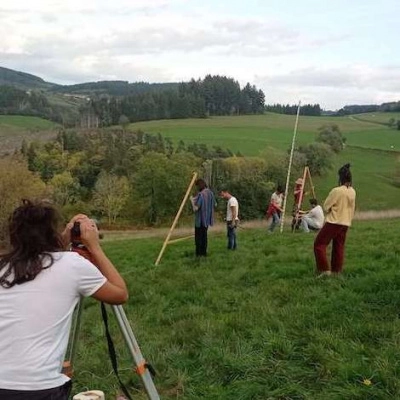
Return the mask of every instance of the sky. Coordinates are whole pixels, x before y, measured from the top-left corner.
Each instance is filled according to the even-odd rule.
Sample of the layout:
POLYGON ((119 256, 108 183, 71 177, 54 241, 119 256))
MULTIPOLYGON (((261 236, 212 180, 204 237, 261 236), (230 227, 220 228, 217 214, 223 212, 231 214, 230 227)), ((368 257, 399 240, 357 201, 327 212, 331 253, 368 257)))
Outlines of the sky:
POLYGON ((116 80, 158 82, 176 82, 202 78, 207 74, 231 76, 244 86, 248 81, 263 90, 266 96, 266 104, 281 103, 318 103, 325 109, 335 110, 350 104, 380 104, 384 102, 400 100, 400 0, 245 0, 62 0, 0 0, 0 66, 34 74, 54 83, 69 84, 103 80, 116 80))

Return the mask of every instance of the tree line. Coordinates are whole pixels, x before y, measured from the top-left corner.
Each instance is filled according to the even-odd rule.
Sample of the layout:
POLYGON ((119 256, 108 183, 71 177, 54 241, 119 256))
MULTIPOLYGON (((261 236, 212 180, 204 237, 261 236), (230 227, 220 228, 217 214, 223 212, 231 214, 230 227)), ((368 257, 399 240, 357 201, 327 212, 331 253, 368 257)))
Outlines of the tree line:
POLYGON ((38 90, 26 91, 7 85, 0 85, 0 114, 4 115, 8 114, 13 115, 22 115, 35 116, 51 120, 60 123, 62 122, 62 116, 50 103, 46 95, 42 92, 38 90))
POLYGON ((391 102, 383 103, 380 105, 348 105, 344 107, 337 111, 336 115, 341 116, 345 115, 358 114, 376 112, 400 112, 400 101, 396 102, 391 102))
POLYGON ((203 118, 211 116, 259 114, 264 112, 265 95, 262 90, 258 90, 254 85, 246 84, 242 89, 238 82, 231 78, 223 76, 215 76, 207 75, 204 79, 192 80, 188 82, 182 82, 175 89, 143 91, 135 94, 121 97, 115 97, 104 96, 92 99, 82 112, 94 112, 99 118, 101 126, 109 126, 119 124, 124 120, 131 122, 162 119, 203 118))
MULTIPOLYGON (((298 105, 282 104, 276 103, 278 104, 266 105, 264 110, 271 112, 282 114, 291 115, 297 115, 298 105)), ((319 104, 306 104, 300 107, 300 114, 308 116, 321 116, 322 110, 319 104)))

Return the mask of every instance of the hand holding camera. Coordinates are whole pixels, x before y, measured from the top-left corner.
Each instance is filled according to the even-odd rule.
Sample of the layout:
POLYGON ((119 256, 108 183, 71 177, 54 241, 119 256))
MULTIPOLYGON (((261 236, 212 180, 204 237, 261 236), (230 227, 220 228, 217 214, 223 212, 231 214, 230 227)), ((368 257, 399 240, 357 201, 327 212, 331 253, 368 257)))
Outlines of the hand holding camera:
POLYGON ((71 219, 67 225, 62 235, 65 243, 67 244, 71 244, 73 248, 84 248, 91 252, 99 248, 99 233, 95 222, 83 214, 78 214, 71 219))

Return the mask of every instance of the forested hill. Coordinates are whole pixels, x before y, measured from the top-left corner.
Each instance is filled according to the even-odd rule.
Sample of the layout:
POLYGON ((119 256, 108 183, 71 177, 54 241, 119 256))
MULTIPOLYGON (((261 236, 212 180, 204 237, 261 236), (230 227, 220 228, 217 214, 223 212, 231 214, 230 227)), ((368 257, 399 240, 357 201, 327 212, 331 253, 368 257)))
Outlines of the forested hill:
POLYGON ((57 86, 50 89, 51 92, 65 93, 72 94, 97 95, 124 96, 147 92, 156 92, 162 90, 169 90, 171 89, 176 90, 178 86, 178 83, 158 83, 138 82, 130 83, 127 81, 121 81, 103 81, 83 83, 81 84, 57 86))
MULTIPOLYGON (((62 124, 66 127, 77 126, 91 128, 148 120, 186 118, 204 118, 212 116, 258 114, 268 111, 286 114, 296 114, 297 105, 274 104, 265 106, 265 93, 249 83, 241 87, 238 81, 230 77, 209 74, 202 79, 192 79, 188 82, 157 83, 120 81, 122 80, 90 82, 71 85, 63 85, 47 82, 41 78, 27 73, 0 67, 0 114, 26 115, 42 117, 62 124)), ((400 101, 378 105, 358 105, 346 106, 332 115, 344 115, 376 111, 400 111, 400 101)), ((318 104, 306 104, 300 109, 303 115, 320 116, 323 112, 318 104)))
POLYGON ((0 67, 0 85, 9 85, 17 88, 23 90, 29 90, 36 89, 47 90, 58 85, 51 83, 45 81, 41 78, 31 74, 2 67, 0 67))
POLYGON ((92 82, 73 85, 60 85, 49 83, 38 77, 20 72, 2 68, 3 78, 0 84, 0 114, 29 115, 39 116, 61 123, 65 126, 79 126, 87 128, 93 128, 139 121, 178 118, 203 118, 216 115, 239 115, 264 113, 265 97, 263 91, 248 83, 243 87, 233 78, 217 75, 208 75, 203 79, 193 79, 188 82, 172 83, 156 83, 117 81, 108 81, 92 82))

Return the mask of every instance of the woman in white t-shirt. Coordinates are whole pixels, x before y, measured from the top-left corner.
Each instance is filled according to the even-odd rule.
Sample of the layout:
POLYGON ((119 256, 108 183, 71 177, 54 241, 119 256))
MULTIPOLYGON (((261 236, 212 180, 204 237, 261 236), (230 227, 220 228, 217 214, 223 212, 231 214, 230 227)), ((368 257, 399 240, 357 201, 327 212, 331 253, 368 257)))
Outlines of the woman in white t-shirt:
POLYGON ((59 224, 58 214, 52 205, 42 202, 36 204, 25 199, 22 205, 15 209, 9 220, 9 249, 0 257, 0 400, 67 400, 71 389, 70 379, 61 373, 62 366, 67 346, 73 311, 81 296, 91 296, 98 300, 113 304, 121 304, 128 300, 128 292, 124 281, 100 247, 96 225, 86 215, 78 215, 73 218, 62 233, 58 230, 59 224), (95 265, 75 252, 63 251, 70 240, 71 230, 75 222, 80 222, 81 240, 88 250, 95 265))

